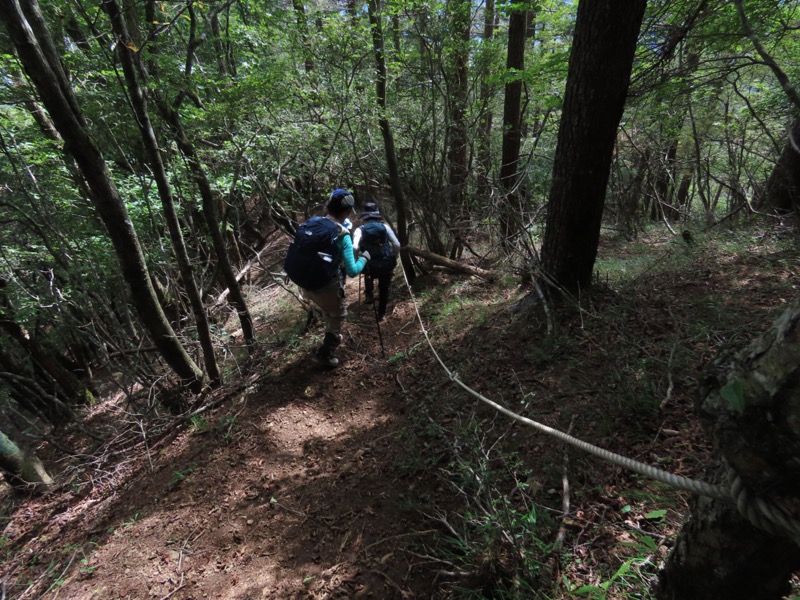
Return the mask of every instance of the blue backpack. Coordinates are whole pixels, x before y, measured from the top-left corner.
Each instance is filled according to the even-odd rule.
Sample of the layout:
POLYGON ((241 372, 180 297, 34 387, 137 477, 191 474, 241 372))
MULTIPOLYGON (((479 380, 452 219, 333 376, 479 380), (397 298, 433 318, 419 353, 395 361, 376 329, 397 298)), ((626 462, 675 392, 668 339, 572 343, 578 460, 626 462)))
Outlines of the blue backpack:
POLYGON ((289 247, 284 264, 284 269, 289 279, 303 289, 313 291, 319 289, 329 282, 338 275, 341 261, 338 247, 336 243, 339 236, 339 226, 325 217, 316 216, 310 218, 297 228, 294 240, 289 247))
POLYGON ((383 269, 389 267, 393 269, 396 264, 396 258, 393 253, 392 248, 385 225, 379 221, 373 220, 369 220, 360 227, 362 231, 359 246, 362 251, 367 250, 370 255, 369 267, 373 269, 383 269))

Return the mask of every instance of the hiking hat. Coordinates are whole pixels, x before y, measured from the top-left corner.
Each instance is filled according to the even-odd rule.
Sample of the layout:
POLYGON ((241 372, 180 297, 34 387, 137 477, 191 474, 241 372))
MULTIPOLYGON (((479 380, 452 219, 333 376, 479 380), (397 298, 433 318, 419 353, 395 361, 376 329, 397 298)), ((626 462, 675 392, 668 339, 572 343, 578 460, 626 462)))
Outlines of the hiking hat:
POLYGON ((369 201, 364 204, 363 210, 360 216, 362 220, 377 219, 383 219, 378 206, 376 202, 369 201))
POLYGON ((332 192, 326 206, 328 213, 335 215, 339 215, 342 213, 353 209, 355 205, 355 201, 352 193, 348 190, 340 187, 332 192))

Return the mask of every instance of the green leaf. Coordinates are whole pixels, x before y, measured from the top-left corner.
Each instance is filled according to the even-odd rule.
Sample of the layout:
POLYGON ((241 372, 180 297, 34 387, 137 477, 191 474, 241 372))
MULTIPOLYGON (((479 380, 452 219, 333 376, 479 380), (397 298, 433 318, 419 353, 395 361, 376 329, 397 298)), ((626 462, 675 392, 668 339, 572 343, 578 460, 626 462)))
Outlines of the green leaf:
MULTIPOLYGON (((634 558, 630 558, 623 563, 609 581, 608 583, 609 585, 618 579, 624 576, 630 570, 632 565, 636 559, 634 558)), ((605 588, 606 590, 608 586, 605 588)))
POLYGON ((578 588, 573 591, 574 594, 579 595, 595 594, 602 591, 600 587, 593 585, 585 585, 578 588))
POLYGON ((741 414, 744 412, 745 405, 744 394, 744 389, 742 383, 738 380, 734 380, 725 385, 720 391, 720 395, 728 402, 731 408, 741 414))
POLYGON ((639 536, 639 540, 641 545, 654 552, 658 550, 658 546, 654 540, 649 536, 639 536))
POLYGON ((652 511, 643 516, 645 517, 643 518, 650 519, 660 519, 664 517, 667 513, 667 510, 663 509, 662 510, 658 510, 652 511))

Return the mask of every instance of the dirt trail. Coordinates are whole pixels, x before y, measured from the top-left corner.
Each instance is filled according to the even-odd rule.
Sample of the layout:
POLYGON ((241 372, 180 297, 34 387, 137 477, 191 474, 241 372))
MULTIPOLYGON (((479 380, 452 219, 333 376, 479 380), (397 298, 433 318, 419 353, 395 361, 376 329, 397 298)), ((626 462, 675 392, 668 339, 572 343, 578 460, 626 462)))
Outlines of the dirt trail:
MULTIPOLYGON (((414 536, 426 526, 413 504, 414 482, 409 482, 399 468, 404 452, 395 435, 403 421, 402 390, 385 360, 406 348, 412 309, 400 300, 381 327, 387 357, 382 359, 372 307, 356 304, 357 289, 351 289, 351 316, 339 354, 343 364, 331 371, 315 365, 309 350, 288 364, 267 363, 265 372, 250 373, 248 385, 201 420, 205 427, 186 429, 168 446, 141 453, 119 466, 121 472, 139 473, 128 483, 117 485, 126 478, 118 472, 81 499, 64 490, 31 507, 48 521, 30 525, 15 517, 5 532, 12 540, 25 538, 37 564, 53 563, 50 574, 60 571, 59 583, 46 592, 45 581, 29 589, 40 597, 70 600, 125 598, 375 598, 426 597, 431 575, 411 567, 404 555, 396 551, 397 541, 414 536)), ((9 581, 37 570, 21 564, 14 567, 9 581)), ((268 361, 279 361, 282 354, 274 353, 268 361)))
MULTIPOLYGON (((646 589, 689 511, 689 497, 562 446, 509 421, 452 388, 426 346, 403 282, 395 281, 393 308, 382 329, 386 353, 382 358, 372 309, 357 303, 358 281, 350 280, 351 311, 337 370, 325 370, 311 360, 322 327, 297 339, 275 319, 286 293, 274 288, 253 299, 262 352, 245 372, 227 375, 227 385, 204 401, 216 407, 166 437, 150 424, 147 444, 125 399, 107 398, 94 408, 88 422, 109 440, 105 450, 69 460, 52 448, 41 456, 66 483, 45 498, 13 497, 0 488, 0 598, 133 599, 457 598, 456 586, 491 591, 491 586, 531 582, 556 598, 571 598, 582 585, 599 586, 633 557, 640 570, 609 599, 646 589), (557 526, 565 532, 564 554, 539 581, 498 541, 511 530, 524 536, 519 544, 545 558, 557 526), (502 507, 485 522, 468 522, 478 495, 482 507, 502 507), (571 493, 568 515, 563 515, 562 472, 567 466, 571 493), (462 476, 479 465, 483 479, 462 476)), ((761 254, 687 257, 684 270, 655 271, 622 293, 602 288, 593 293, 585 311, 563 308, 557 335, 548 335, 543 319, 509 316, 505 308, 519 291, 434 273, 414 284, 437 352, 471 387, 532 418, 613 451, 701 480, 711 450, 692 411, 703 366, 729 341, 753 337, 779 304, 796 295, 796 250, 773 252, 764 247, 761 254)), ((291 331, 303 318, 295 305, 291 331)))

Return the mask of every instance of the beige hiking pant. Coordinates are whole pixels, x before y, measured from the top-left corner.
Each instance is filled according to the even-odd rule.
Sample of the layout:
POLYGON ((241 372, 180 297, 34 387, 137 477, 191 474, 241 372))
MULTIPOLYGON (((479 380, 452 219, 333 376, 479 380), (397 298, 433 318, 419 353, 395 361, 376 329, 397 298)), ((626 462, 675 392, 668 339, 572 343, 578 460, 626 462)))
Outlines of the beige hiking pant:
POLYGON ((337 277, 337 280, 319 290, 313 291, 303 289, 303 296, 314 302, 321 310, 326 320, 326 333, 331 333, 340 338, 343 324, 347 316, 347 310, 344 295, 344 290, 341 286, 337 277))

